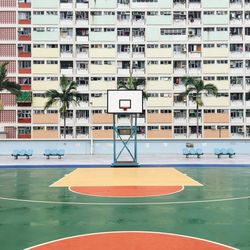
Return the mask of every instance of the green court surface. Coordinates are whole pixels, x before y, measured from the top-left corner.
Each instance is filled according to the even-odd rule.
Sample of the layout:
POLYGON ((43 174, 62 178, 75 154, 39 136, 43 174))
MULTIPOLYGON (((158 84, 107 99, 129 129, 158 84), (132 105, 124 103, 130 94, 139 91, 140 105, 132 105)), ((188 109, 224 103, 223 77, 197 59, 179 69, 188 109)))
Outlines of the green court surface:
POLYGON ((86 196, 71 192, 66 188, 51 188, 50 185, 72 171, 72 169, 0 169, 0 250, 7 250, 23 249, 46 242, 70 236, 101 232, 126 231, 145 231, 173 233, 201 238, 227 245, 235 248, 245 250, 250 249, 250 168, 207 168, 203 167, 195 168, 178 168, 181 172, 186 174, 204 185, 197 187, 187 187, 181 192, 165 196, 141 198, 111 198, 86 196))

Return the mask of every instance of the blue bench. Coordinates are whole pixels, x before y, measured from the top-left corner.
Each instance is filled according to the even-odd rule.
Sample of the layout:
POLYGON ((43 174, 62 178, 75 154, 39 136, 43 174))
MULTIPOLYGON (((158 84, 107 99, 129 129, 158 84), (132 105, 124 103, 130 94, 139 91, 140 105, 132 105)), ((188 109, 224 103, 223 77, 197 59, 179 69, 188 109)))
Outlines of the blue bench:
POLYGON ((183 155, 185 155, 187 159, 190 155, 191 156, 194 155, 198 157, 196 158, 200 158, 201 155, 203 155, 203 152, 201 148, 183 148, 183 155))
POLYGON ((222 158, 220 157, 225 155, 230 157, 228 158, 232 158, 233 155, 235 155, 235 151, 231 148, 216 148, 214 149, 214 153, 218 158, 222 158))
POLYGON ((53 150, 49 149, 46 149, 44 152, 44 156, 46 156, 48 160, 49 159, 50 159, 51 156, 57 156, 60 160, 63 155, 64 157, 65 152, 66 151, 62 149, 56 150, 58 149, 51 149, 53 150))
POLYGON ((30 158, 33 154, 33 150, 29 149, 27 150, 14 150, 12 154, 10 155, 12 156, 16 159, 18 159, 18 157, 26 157, 27 159, 31 159, 30 158))

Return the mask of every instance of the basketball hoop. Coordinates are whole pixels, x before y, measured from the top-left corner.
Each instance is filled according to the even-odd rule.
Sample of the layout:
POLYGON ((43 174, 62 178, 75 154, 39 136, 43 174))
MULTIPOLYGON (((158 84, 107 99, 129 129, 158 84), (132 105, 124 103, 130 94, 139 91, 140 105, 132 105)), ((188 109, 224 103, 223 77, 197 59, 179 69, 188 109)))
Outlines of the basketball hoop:
POLYGON ((127 111, 129 107, 127 106, 122 107, 120 108, 124 110, 123 111, 127 112, 125 111, 127 111))

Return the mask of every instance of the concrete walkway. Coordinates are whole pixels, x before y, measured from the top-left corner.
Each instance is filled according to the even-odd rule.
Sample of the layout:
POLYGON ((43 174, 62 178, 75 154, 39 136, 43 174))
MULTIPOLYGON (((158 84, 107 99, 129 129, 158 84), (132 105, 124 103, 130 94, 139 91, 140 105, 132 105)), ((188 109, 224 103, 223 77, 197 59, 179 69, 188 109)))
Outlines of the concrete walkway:
MULTIPOLYGON (((110 165, 112 162, 112 155, 66 155, 63 159, 52 158, 48 160, 44 156, 40 155, 34 155, 28 161, 26 158, 22 157, 17 160, 10 156, 0 156, 0 166, 11 166, 34 165, 43 166, 54 165, 64 165, 69 167, 73 165, 110 165)), ((229 158, 225 156, 220 159, 213 155, 205 155, 198 159, 195 157, 191 157, 187 159, 182 155, 164 155, 139 155, 139 163, 149 165, 155 166, 160 165, 184 165, 194 165, 199 164, 218 165, 248 165, 250 168, 250 155, 237 155, 232 158, 229 158)), ((129 160, 125 158, 121 160, 129 160)))

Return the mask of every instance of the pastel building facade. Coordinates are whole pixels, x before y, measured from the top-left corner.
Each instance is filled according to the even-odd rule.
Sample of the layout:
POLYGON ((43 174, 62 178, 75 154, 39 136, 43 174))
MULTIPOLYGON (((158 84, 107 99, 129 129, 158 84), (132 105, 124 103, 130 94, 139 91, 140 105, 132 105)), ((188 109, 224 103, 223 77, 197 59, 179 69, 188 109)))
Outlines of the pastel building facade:
MULTIPOLYGON (((203 95, 204 105, 199 112, 200 138, 208 139, 213 138, 250 138, 250 55, 250 0, 72 0, 0 0, 0 63, 8 62, 8 76, 10 80, 18 82, 22 89, 22 95, 17 98, 4 91, 0 92, 0 98, 3 109, 0 113, 0 137, 8 139, 63 139, 63 120, 56 105, 45 111, 44 107, 46 100, 44 94, 46 90, 59 88, 60 76, 65 75, 71 80, 78 81, 82 99, 79 106, 71 106, 67 114, 67 126, 66 130, 68 139, 112 139, 112 116, 106 113, 106 89, 117 89, 117 81, 126 79, 131 71, 134 77, 146 79, 145 89, 149 96, 144 102, 145 111, 138 119, 138 131, 140 139, 175 139, 196 138, 196 115, 194 97, 190 96, 182 101, 178 95, 186 89, 180 79, 185 76, 200 77, 207 83, 212 83, 217 86, 219 93, 218 97, 203 95)), ((118 115, 117 122, 120 126, 129 124, 130 120, 127 115, 118 115)))

